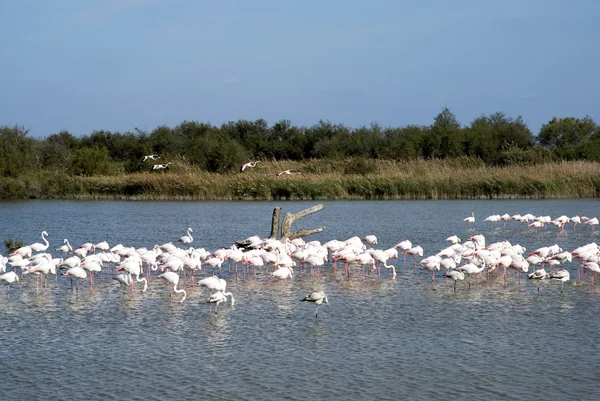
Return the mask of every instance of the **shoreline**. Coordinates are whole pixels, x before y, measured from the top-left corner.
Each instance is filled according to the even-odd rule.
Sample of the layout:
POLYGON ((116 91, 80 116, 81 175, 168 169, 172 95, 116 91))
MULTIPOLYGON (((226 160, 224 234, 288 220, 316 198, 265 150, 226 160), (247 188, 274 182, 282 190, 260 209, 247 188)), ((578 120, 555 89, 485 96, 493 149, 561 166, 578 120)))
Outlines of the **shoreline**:
POLYGON ((297 162, 263 162, 260 167, 247 172, 220 174, 200 172, 185 168, 159 173, 146 172, 108 176, 72 176, 57 172, 41 172, 15 178, 0 178, 0 199, 127 200, 283 201, 366 200, 398 200, 571 199, 600 197, 600 163, 579 161, 503 167, 483 166, 461 166, 459 161, 442 160, 399 162, 372 160, 368 173, 358 174, 336 170, 333 160, 329 166, 320 161, 315 169, 315 161, 297 162), (302 174, 277 176, 277 172, 289 168, 296 168, 302 174))

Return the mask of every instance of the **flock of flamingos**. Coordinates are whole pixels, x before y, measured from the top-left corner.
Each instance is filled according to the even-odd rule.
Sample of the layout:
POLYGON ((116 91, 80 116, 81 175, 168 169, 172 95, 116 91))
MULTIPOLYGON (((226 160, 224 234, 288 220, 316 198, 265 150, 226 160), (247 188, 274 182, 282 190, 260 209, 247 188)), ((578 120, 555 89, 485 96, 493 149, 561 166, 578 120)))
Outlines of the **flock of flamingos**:
MULTIPOLYGON (((530 280, 558 280, 561 284, 561 294, 565 282, 571 279, 566 266, 575 259, 579 261, 577 282, 583 279, 588 269, 592 274, 592 282, 599 271, 600 251, 596 243, 590 243, 569 251, 561 249, 558 245, 550 245, 528 252, 523 246, 507 241, 488 243, 481 233, 462 240, 455 235, 447 238, 448 246, 429 256, 423 258, 423 248, 405 240, 388 249, 376 249, 377 239, 374 235, 324 242, 315 241, 262 239, 255 235, 227 249, 222 248, 212 252, 191 246, 194 240, 192 228, 188 228, 187 233, 176 241, 154 246, 150 249, 129 247, 121 244, 111 246, 105 241, 98 243, 84 243, 74 249, 66 238, 54 253, 47 252, 50 246, 47 231, 41 232, 42 242, 19 247, 6 257, 0 255, 0 280, 8 283, 7 292, 10 297, 10 286, 31 277, 36 280, 36 292, 46 281, 48 275, 62 275, 71 278, 71 290, 79 291, 79 280, 89 280, 90 290, 94 285, 94 275, 108 270, 116 282, 134 291, 136 282, 142 284, 140 291, 146 293, 151 276, 167 281, 172 299, 173 293, 180 294, 179 302, 184 302, 188 293, 182 286, 188 279, 191 284, 206 287, 212 291, 206 302, 217 311, 220 304, 229 300, 233 307, 235 301, 233 295, 226 290, 227 282, 220 274, 224 263, 228 265, 229 279, 237 279, 240 274, 257 279, 257 271, 272 280, 286 280, 305 269, 313 276, 319 275, 322 268, 343 268, 345 276, 371 274, 381 278, 381 266, 391 272, 391 277, 395 279, 396 271, 393 261, 402 258, 404 266, 417 267, 431 274, 432 284, 438 272, 453 283, 454 293, 458 282, 466 280, 465 288, 470 289, 472 276, 501 275, 503 286, 507 285, 509 272, 514 270, 520 285, 520 274, 525 272, 530 280), (196 281, 196 273, 211 268, 213 274, 196 281)), ((499 222, 516 221, 535 228, 553 224, 563 231, 571 222, 575 231, 578 224, 593 231, 598 222, 597 218, 561 216, 553 220, 548 216, 514 215, 491 215, 482 221, 499 222)), ((315 304, 318 315, 318 305, 329 302, 324 291, 314 291, 300 300, 315 304)), ((473 214, 463 220, 470 225, 476 220, 473 214)))

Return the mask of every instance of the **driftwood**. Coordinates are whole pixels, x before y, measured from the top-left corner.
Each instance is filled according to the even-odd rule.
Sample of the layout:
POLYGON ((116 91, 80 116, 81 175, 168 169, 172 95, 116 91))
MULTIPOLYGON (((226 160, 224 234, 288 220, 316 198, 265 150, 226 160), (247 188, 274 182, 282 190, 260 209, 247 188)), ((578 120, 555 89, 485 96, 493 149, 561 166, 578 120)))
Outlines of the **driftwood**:
MULTIPOLYGON (((281 231, 280 240, 299 238, 313 234, 319 233, 324 231, 325 227, 314 229, 301 229, 295 232, 291 232, 291 226, 293 222, 301 218, 319 211, 324 208, 324 204, 319 204, 296 213, 286 213, 286 214, 281 225, 281 231)), ((279 231, 279 225, 281 211, 281 207, 276 207, 273 212, 272 225, 270 238, 277 238, 279 231)))
POLYGON ((296 213, 286 213, 281 226, 281 240, 290 239, 290 240, 321 232, 324 231, 325 227, 310 230, 304 229, 294 232, 291 231, 291 226, 293 222, 301 218, 314 213, 318 212, 324 208, 324 204, 319 204, 307 209, 301 211, 296 213))
POLYGON ((272 221, 272 225, 271 232, 269 238, 272 239, 277 239, 279 234, 279 224, 281 211, 281 207, 275 207, 273 212, 272 221))
MULTIPOLYGON (((295 232, 291 232, 291 226, 293 222, 301 218, 319 211, 324 208, 324 204, 319 204, 296 213, 286 213, 282 222, 280 225, 280 220, 282 208, 280 207, 275 207, 273 211, 271 227, 271 232, 268 238, 275 239, 279 239, 283 240, 287 239, 291 240, 322 232, 324 231, 325 227, 321 227, 316 229, 305 229, 303 228, 295 232)), ((241 248, 248 249, 251 245, 251 241, 248 239, 236 241, 236 245, 241 248)))

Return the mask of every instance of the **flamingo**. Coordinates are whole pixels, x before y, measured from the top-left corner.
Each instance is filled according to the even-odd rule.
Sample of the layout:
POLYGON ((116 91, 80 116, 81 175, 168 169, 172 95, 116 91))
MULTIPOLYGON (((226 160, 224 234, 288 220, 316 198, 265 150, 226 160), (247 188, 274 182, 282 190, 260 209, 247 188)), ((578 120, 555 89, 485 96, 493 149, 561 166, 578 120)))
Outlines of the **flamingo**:
POLYGON ((377 237, 374 235, 368 235, 362 239, 362 241, 368 244, 372 245, 377 244, 377 237))
POLYGON ((328 300, 326 294, 322 291, 313 291, 305 297, 299 301, 304 302, 310 302, 316 305, 315 317, 318 318, 318 306, 324 303, 328 304, 328 300))
POLYGON ((561 281, 561 293, 563 293, 563 289, 564 283, 565 282, 570 280, 570 275, 568 271, 566 270, 562 270, 550 274, 550 279, 561 281))
POLYGON ((49 234, 45 231, 41 232, 41 236, 45 244, 40 243, 36 243, 29 245, 29 246, 33 252, 42 252, 46 251, 49 246, 49 244, 46 238, 49 234))
POLYGON ((183 289, 177 289, 177 285, 179 281, 179 276, 176 272, 167 271, 156 277, 161 278, 167 281, 169 285, 172 285, 172 290, 170 289, 170 300, 172 297, 172 291, 176 293, 183 293, 183 297, 180 301, 181 304, 185 299, 186 299, 187 295, 186 291, 183 289))
POLYGON ((468 286, 469 290, 471 285, 470 280, 471 275, 476 275, 480 273, 484 270, 484 265, 479 266, 472 262, 470 262, 456 268, 456 270, 463 272, 468 276, 468 286))
POLYGON ((577 215, 570 218, 570 221, 574 223, 573 227, 573 231, 577 230, 576 229, 576 225, 581 223, 581 219, 580 216, 577 215))
POLYGON ((212 304, 215 304, 215 314, 219 313, 218 312, 218 307, 221 302, 227 302, 227 296, 231 296, 231 306, 233 307, 235 302, 234 298, 231 292, 218 291, 218 292, 211 294, 209 298, 205 302, 210 304, 211 312, 212 310, 212 304))
POLYGON ((188 228, 187 231, 187 235, 183 236, 179 238, 178 242, 182 242, 185 245, 190 244, 192 241, 193 243, 193 238, 191 234, 193 233, 193 232, 192 228, 188 228))
POLYGON ((19 281, 19 278, 15 271, 11 271, 0 275, 0 281, 4 281, 8 283, 7 289, 7 293, 10 293, 10 284, 14 283, 19 281))
POLYGON ((286 175, 293 175, 300 174, 302 173, 298 171, 293 169, 288 169, 290 170, 285 170, 278 173, 277 176, 286 175))
POLYGON ((273 271, 268 277, 272 277, 282 279, 286 279, 290 278, 290 280, 293 276, 293 270, 291 266, 282 266, 273 271))
MULTIPOLYGON (((148 281, 145 277, 141 277, 142 273, 142 262, 140 258, 134 256, 126 259, 119 263, 115 271, 117 272, 124 271, 132 275, 136 279, 135 282, 144 282, 144 288, 142 289, 142 293, 146 291, 148 287, 148 281)), ((130 284, 133 288, 133 281, 130 281, 130 284)))
POLYGON ((157 164, 153 165, 152 170, 168 169, 168 166, 173 163, 169 162, 165 164, 157 164))
POLYGON ((14 250, 11 254, 10 252, 9 256, 19 255, 24 258, 26 258, 31 257, 32 253, 32 250, 30 246, 24 246, 14 250))
POLYGON ((456 244, 461 242, 461 240, 457 235, 453 235, 447 238, 446 237, 446 241, 452 243, 452 244, 456 244))
POLYGON ((539 294, 539 281, 542 280, 549 278, 549 275, 544 268, 539 268, 541 269, 536 270, 528 275, 528 278, 531 279, 538 281, 538 284, 537 288, 539 294))
POLYGON ((584 224, 590 225, 592 229, 592 233, 594 230, 594 226, 599 224, 599 222, 598 218, 594 217, 595 218, 588 219, 584 224))
POLYGON ((214 291, 225 291, 227 283, 224 279, 219 278, 215 275, 213 275, 213 276, 205 278, 201 280, 199 280, 197 284, 200 286, 204 286, 214 291))
POLYGON ((416 264, 417 256, 423 256, 423 248, 420 246, 416 246, 402 252, 405 256, 406 254, 410 255, 413 255, 415 259, 415 270, 416 268, 416 264))
POLYGON ((221 266, 224 260, 222 257, 213 257, 205 260, 205 261, 201 264, 210 266, 213 268, 213 272, 214 272, 214 268, 218 268, 220 272, 221 268, 221 266))
POLYGON ((240 172, 242 172, 247 168, 254 168, 259 161, 250 161, 244 164, 240 167, 240 172))
POLYGON ((82 261, 81 266, 86 270, 90 272, 90 286, 94 286, 94 276, 95 272, 100 272, 101 274, 102 268, 102 261, 95 255, 91 255, 96 257, 92 258, 88 257, 82 261))
POLYGON ((73 250, 72 247, 69 242, 68 239, 64 239, 64 245, 56 249, 56 251, 57 251, 67 254, 73 250))
POLYGON ((131 288, 132 278, 130 273, 120 273, 112 277, 115 280, 121 285, 123 285, 126 287, 124 288, 129 287, 131 288))
POLYGON ((470 226, 475 220, 474 213, 473 211, 472 214, 472 215, 463 219, 463 221, 468 222, 470 226))
POLYGON ((502 215, 501 214, 500 218, 504 223, 504 229, 506 229, 506 221, 510 220, 511 218, 512 217, 508 214, 506 213, 502 215))
POLYGON ((110 249, 109 244, 106 242, 108 241, 102 241, 94 245, 95 250, 96 249, 99 249, 103 251, 106 251, 110 249))
POLYGON ((74 266, 76 267, 72 267, 63 274, 71 277, 71 290, 72 288, 72 282, 73 278, 75 278, 76 288, 76 292, 78 292, 78 280, 87 278, 87 274, 85 270, 80 266, 74 266))
POLYGON ((456 284, 457 280, 461 280, 461 281, 465 279, 465 274, 464 272, 452 269, 449 269, 444 275, 444 276, 453 280, 454 282, 454 292, 456 292, 456 284))

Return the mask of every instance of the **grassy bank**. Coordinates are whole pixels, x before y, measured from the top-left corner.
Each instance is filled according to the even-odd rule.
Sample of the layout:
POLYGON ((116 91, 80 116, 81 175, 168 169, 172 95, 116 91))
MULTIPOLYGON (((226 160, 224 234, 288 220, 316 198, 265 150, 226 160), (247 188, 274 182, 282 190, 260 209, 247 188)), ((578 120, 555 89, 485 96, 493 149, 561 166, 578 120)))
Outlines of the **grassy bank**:
POLYGON ((31 176, 0 179, 0 198, 7 199, 47 198, 53 199, 210 200, 316 200, 349 199, 485 199, 540 198, 587 198, 600 196, 600 163, 586 162, 563 162, 528 166, 492 167, 472 159, 438 160, 417 160, 405 162, 360 159, 340 161, 312 160, 301 162, 264 161, 243 173, 217 174, 198 172, 188 166, 175 164, 170 172, 148 172, 115 176, 82 177, 46 172, 31 176), (276 176, 279 171, 295 168, 303 174, 276 176))

